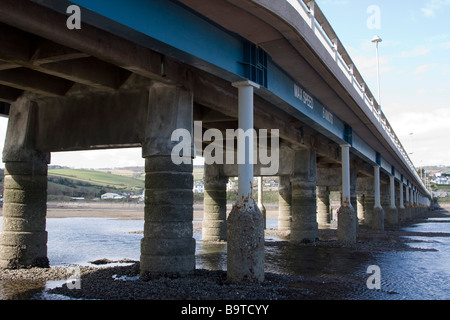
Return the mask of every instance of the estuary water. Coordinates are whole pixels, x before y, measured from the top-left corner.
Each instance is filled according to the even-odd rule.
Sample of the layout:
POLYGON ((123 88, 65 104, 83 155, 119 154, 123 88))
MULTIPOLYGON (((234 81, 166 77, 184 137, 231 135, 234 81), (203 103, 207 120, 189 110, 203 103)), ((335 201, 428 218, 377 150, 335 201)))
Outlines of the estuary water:
MULTIPOLYGON (((350 284, 349 289, 342 289, 341 299, 409 300, 450 300, 450 223, 450 214, 444 213, 449 217, 429 218, 401 229, 414 232, 415 236, 408 237, 410 247, 425 249, 420 251, 389 251, 360 252, 343 247, 339 248, 308 246, 299 247, 272 245, 280 241, 276 236, 266 236, 266 272, 305 276, 305 279, 314 279, 324 282, 324 289, 334 290, 335 279, 350 284), (381 290, 368 290, 365 280, 370 276, 366 270, 371 264, 379 267, 381 279, 381 290), (440 238, 438 233, 448 233, 440 238)), ((48 242, 48 257, 52 267, 76 265, 91 266, 90 261, 106 258, 113 261, 127 259, 139 261, 140 251, 140 241, 143 236, 139 231, 143 230, 144 220, 123 220, 104 218, 47 218, 48 242)), ((200 228, 195 228, 197 269, 226 270, 226 244, 207 244, 202 242, 200 228)), ((267 219, 267 229, 277 229, 277 219, 267 219)), ((195 220, 194 225, 199 226, 202 220, 195 220)), ((0 287, 0 299, 6 299, 1 294, 0 287)))

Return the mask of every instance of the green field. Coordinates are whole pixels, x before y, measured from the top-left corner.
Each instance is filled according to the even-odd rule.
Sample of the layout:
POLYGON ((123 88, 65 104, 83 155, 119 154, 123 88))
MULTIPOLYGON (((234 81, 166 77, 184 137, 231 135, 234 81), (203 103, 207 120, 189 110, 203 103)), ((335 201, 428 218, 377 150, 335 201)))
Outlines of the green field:
POLYGON ((92 170, 70 169, 51 169, 47 172, 49 177, 54 176, 60 177, 76 181, 88 183, 92 185, 99 186, 109 186, 114 187, 120 189, 144 189, 144 181, 139 179, 98 171, 92 170))

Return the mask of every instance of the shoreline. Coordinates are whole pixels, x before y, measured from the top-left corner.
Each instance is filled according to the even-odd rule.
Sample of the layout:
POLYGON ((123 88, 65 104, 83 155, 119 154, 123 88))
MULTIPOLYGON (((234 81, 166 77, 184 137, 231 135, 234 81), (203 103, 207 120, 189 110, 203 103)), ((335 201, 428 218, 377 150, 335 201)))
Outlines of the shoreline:
MULTIPOLYGON (((47 202, 47 218, 109 218, 123 220, 144 220, 144 203, 100 202, 47 202)), ((267 209, 267 218, 273 218, 278 216, 278 203, 270 203, 265 205, 267 209)), ((194 216, 194 219, 201 219, 203 216, 203 203, 195 203, 193 212, 194 216)), ((232 204, 227 204, 227 212, 231 212, 232 204)), ((0 206, 0 218, 2 215, 2 209, 0 206)))

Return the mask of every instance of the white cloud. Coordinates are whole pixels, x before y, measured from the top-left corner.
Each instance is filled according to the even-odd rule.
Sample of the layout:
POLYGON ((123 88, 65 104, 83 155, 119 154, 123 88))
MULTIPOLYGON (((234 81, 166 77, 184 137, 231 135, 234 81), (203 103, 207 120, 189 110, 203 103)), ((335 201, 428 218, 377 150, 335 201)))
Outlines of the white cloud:
POLYGON ((443 42, 445 43, 441 43, 440 45, 442 48, 446 50, 450 50, 450 42, 443 42))
POLYGON ((416 166, 427 165, 449 165, 450 153, 450 149, 442 146, 447 146, 448 132, 448 125, 450 122, 450 110, 447 108, 439 108, 431 112, 427 111, 409 112, 404 112, 398 115, 391 117, 390 121, 407 152, 413 154, 409 155, 416 166))
POLYGON ((428 54, 430 51, 430 49, 423 46, 419 46, 409 51, 405 51, 401 53, 401 56, 404 57, 413 57, 422 56, 428 54))
POLYGON ((427 0, 429 1, 425 3, 425 7, 423 8, 421 8, 422 13, 426 16, 424 17, 430 18, 435 17, 437 11, 443 7, 443 6, 450 5, 450 0, 427 0))
POLYGON ((434 64, 427 64, 416 67, 414 74, 418 74, 425 73, 432 69, 437 65, 434 64))

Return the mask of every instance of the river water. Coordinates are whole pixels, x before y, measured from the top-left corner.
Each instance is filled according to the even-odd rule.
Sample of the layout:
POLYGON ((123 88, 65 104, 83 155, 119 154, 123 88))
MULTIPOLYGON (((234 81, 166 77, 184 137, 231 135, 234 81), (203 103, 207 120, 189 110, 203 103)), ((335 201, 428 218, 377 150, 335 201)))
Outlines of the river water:
MULTIPOLYGON (((410 246, 425 249, 420 251, 393 251, 359 252, 345 248, 335 248, 308 246, 299 247, 273 245, 279 240, 276 236, 266 236, 266 272, 270 272, 304 276, 308 279, 314 279, 324 283, 324 291, 331 288, 336 284, 335 279, 349 284, 340 297, 344 299, 435 300, 450 299, 450 237, 429 236, 432 233, 450 233, 450 213, 445 214, 449 217, 428 218, 401 230, 427 233, 428 236, 421 236, 408 237, 410 246), (369 275, 366 270, 371 264, 379 267, 381 279, 381 290, 369 290, 365 282, 369 275)), ((100 218, 47 218, 48 242, 48 256, 51 266, 90 265, 89 261, 105 258, 112 260, 130 259, 139 261, 140 241, 144 235, 136 231, 143 230, 144 220, 123 220, 100 218)), ((226 270, 226 244, 204 244, 201 240, 201 233, 197 230, 194 234, 196 241, 196 261, 198 269, 226 270)), ((0 299, 4 299, 15 294, 5 294, 4 283, 0 280, 0 299)), ((277 219, 268 219, 267 224, 268 229, 277 229, 277 219)), ((194 225, 199 225, 202 221, 194 221, 194 225)))

